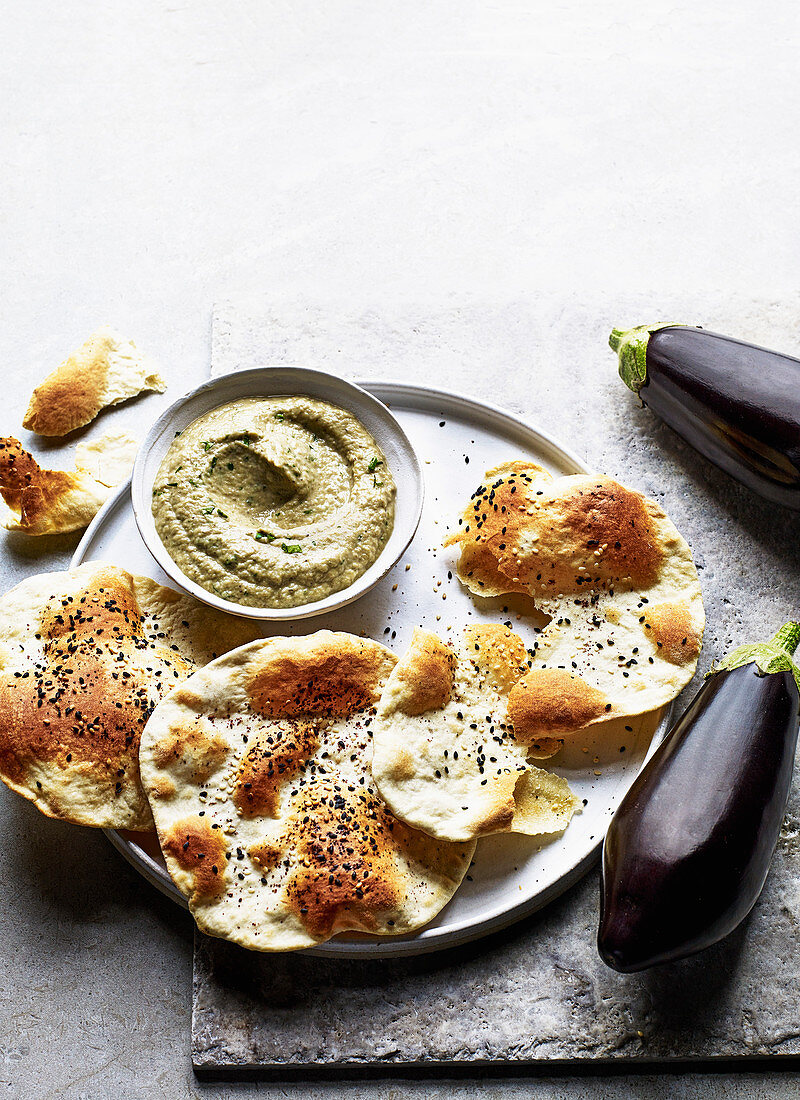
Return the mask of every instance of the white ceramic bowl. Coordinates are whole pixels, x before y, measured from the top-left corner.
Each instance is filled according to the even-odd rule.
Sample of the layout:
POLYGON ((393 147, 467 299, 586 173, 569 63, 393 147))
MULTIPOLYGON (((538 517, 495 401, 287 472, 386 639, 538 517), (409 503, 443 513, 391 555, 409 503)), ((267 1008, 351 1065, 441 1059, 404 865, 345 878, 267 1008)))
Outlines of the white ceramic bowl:
POLYGON ((146 547, 166 574, 187 592, 208 605, 239 616, 266 621, 294 620, 319 615, 350 603, 372 588, 397 562, 410 543, 419 525, 425 488, 419 461, 403 430, 385 405, 359 387, 336 376, 307 368, 278 366, 249 369, 209 381, 178 400, 159 417, 145 438, 133 468, 131 494, 136 522, 146 547), (391 536, 378 558, 352 585, 321 600, 291 608, 260 608, 234 603, 209 592, 184 574, 168 553, 156 531, 152 508, 152 489, 158 469, 176 433, 206 413, 222 405, 245 398, 299 394, 322 400, 346 409, 364 425, 384 453, 397 487, 394 527, 391 536))

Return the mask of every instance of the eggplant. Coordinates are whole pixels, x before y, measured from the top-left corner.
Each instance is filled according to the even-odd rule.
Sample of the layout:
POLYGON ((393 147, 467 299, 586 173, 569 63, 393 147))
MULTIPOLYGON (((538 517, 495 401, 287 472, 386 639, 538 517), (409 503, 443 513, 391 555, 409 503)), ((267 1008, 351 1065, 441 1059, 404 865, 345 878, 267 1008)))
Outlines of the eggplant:
POLYGON ((765 499, 793 509, 800 509, 800 359, 697 328, 673 324, 654 324, 623 331, 614 328, 608 342, 619 355, 619 375, 650 409, 709 460, 765 499))
POLYGON ((800 640, 800 624, 790 621, 769 642, 739 647, 710 672, 703 686, 632 785, 612 819, 603 847, 601 907, 597 944, 602 959, 616 971, 630 972, 686 957, 713 944, 732 932, 749 912, 761 892, 778 839, 791 782, 800 711, 800 673, 791 656, 800 640))

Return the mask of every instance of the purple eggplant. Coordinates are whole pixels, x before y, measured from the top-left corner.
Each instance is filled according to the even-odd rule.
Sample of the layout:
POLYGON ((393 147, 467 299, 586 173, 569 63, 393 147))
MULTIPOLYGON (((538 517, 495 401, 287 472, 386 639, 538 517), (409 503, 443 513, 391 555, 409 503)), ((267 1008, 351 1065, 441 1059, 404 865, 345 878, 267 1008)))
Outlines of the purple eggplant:
POLYGON ((610 967, 626 973, 686 957, 724 938, 745 918, 761 892, 778 839, 791 782, 800 710, 800 673, 791 656, 800 640, 800 623, 789 622, 769 642, 739 647, 718 665, 637 778, 613 817, 603 847, 601 910, 598 938, 599 954, 610 967))
POLYGON ((654 324, 625 331, 614 329, 608 343, 619 355, 619 374, 641 401, 703 455, 760 496, 793 509, 800 509, 800 359, 693 327, 673 324, 654 324))

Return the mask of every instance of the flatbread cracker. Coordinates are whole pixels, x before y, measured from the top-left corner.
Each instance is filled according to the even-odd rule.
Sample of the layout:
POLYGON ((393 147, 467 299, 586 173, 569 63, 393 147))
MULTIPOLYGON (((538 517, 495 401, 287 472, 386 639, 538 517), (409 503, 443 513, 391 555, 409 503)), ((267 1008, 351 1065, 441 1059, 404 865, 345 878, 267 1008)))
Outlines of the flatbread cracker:
POLYGON ((154 364, 136 348, 135 344, 107 326, 95 332, 35 389, 23 421, 23 427, 44 436, 62 436, 92 421, 103 408, 116 404, 147 390, 163 392, 166 387, 154 364))
POLYGON ((89 563, 72 570, 39 575, 26 580, 0 598, 0 779, 48 816, 88 826, 141 830, 152 828, 152 816, 139 780, 138 751, 140 734, 153 707, 164 694, 211 658, 253 637, 254 624, 211 611, 205 605, 150 580, 102 563, 89 563))
POLYGON ((641 714, 667 704, 688 683, 695 671, 705 622, 700 586, 690 549, 658 504, 608 477, 589 474, 554 478, 535 464, 518 461, 489 470, 446 545, 459 545, 458 577, 478 597, 525 591, 551 620, 532 647, 532 668, 509 695, 509 714, 553 745, 576 730, 611 718, 641 714))
POLYGON ((0 438, 0 493, 7 507, 1 522, 6 529, 32 535, 66 533, 84 528, 89 524, 114 490, 130 473, 138 448, 138 442, 124 432, 110 432, 94 441, 78 443, 75 452, 76 469, 72 471, 42 469, 30 453, 23 449, 19 441, 12 437, 0 438))
POLYGON ((532 749, 530 732, 523 724, 513 727, 506 714, 509 693, 527 668, 528 656, 521 638, 504 626, 484 625, 467 628, 457 651, 428 631, 416 630, 408 651, 397 664, 381 696, 373 729, 372 771, 377 788, 393 812, 405 822, 442 840, 461 841, 502 831, 549 837, 565 830, 579 805, 565 780, 528 762, 532 749))
POLYGON ((259 951, 283 951, 311 946, 347 929, 392 936, 407 933, 431 921, 453 895, 469 865, 475 843, 445 844, 396 821, 374 788, 368 767, 375 704, 398 659, 379 643, 345 634, 322 631, 305 638, 273 638, 242 647, 199 671, 154 710, 142 739, 139 764, 169 871, 202 931, 259 951))

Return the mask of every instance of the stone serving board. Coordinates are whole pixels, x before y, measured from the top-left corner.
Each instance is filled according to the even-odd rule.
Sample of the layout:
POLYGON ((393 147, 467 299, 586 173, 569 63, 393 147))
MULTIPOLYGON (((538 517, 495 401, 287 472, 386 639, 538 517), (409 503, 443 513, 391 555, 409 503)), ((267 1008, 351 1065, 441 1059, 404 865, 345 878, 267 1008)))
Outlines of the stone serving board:
MULTIPOLYGON (((544 910, 503 932, 461 948, 409 960, 337 961, 298 955, 263 956, 196 934, 192 1056, 197 1073, 320 1067, 568 1063, 750 1058, 800 1054, 800 1022, 796 994, 800 973, 800 798, 796 783, 767 885, 751 916, 725 942, 691 959, 636 975, 618 975, 603 965, 595 949, 599 891, 597 870, 544 910)), ((765 636, 800 610, 800 543, 797 516, 762 502, 705 462, 639 404, 620 382, 606 340, 611 327, 673 318, 800 354, 800 296, 774 301, 709 295, 652 299, 644 294, 576 301, 553 294, 506 302, 446 301, 431 305, 385 303, 361 309, 335 299, 315 305, 258 301, 217 306, 213 322, 212 374, 269 363, 293 363, 330 369, 345 376, 392 378, 449 388, 498 403, 542 425, 596 468, 621 479, 658 500, 693 546, 709 618, 697 680, 733 644, 765 636)))

